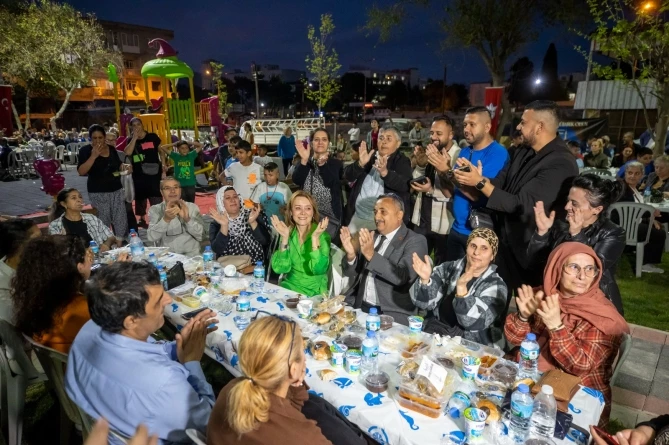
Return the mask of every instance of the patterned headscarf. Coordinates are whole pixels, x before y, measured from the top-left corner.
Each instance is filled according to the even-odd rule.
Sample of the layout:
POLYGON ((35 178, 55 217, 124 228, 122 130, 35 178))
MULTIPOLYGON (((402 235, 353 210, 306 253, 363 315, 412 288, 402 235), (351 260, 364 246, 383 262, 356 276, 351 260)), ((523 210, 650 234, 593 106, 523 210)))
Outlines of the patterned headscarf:
POLYGON ((493 258, 495 258, 498 250, 499 241, 497 236, 493 230, 486 228, 477 228, 472 231, 469 236, 467 240, 467 246, 475 238, 481 238, 487 241, 491 247, 493 254, 493 258))
MULTIPOLYGON (((240 196, 240 211, 237 217, 233 218, 229 217, 229 228, 228 232, 230 237, 227 247, 221 254, 222 256, 233 255, 250 255, 253 262, 264 260, 264 253, 263 248, 257 240, 253 237, 252 230, 248 222, 249 215, 251 210, 244 207, 242 200, 240 196)), ((221 188, 217 194, 217 207, 219 212, 225 213, 224 200, 223 196, 226 191, 235 190, 233 186, 227 186, 221 188)), ((256 222, 268 227, 262 213, 256 222)))

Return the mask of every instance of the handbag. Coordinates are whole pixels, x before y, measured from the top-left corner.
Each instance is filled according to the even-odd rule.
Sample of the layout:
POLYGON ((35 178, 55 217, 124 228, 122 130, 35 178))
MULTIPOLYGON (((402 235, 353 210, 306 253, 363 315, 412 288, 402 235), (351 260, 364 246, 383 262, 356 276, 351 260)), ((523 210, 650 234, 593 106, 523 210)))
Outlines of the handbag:
POLYGON ((153 175, 158 175, 160 171, 160 164, 156 163, 151 163, 143 162, 141 165, 142 172, 146 175, 155 176, 153 175))
POLYGON ((186 282, 186 276, 183 264, 182 262, 177 262, 174 266, 167 271, 167 290, 180 286, 186 282))
POLYGON ((244 269, 250 265, 252 265, 252 259, 250 255, 226 255, 218 258, 218 262, 223 268, 229 265, 233 265, 239 271, 244 269))
POLYGON ((485 228, 489 229, 494 230, 494 222, 492 216, 492 214, 482 208, 474 209, 470 207, 470 214, 468 220, 470 225, 472 229, 485 228))
POLYGON ((566 373, 559 369, 552 369, 544 374, 536 385, 532 389, 532 394, 535 395, 539 393, 543 385, 550 385, 553 389, 553 393, 557 403, 557 407, 559 411, 567 413, 569 403, 572 398, 579 390, 581 380, 579 377, 566 373))

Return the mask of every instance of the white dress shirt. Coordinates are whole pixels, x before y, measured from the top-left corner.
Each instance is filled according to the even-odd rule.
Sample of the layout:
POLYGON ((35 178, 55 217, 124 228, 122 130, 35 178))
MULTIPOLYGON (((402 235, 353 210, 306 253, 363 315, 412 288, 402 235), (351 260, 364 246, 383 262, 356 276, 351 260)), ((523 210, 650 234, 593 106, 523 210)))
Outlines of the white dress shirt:
MULTIPOLYGON (((363 301, 365 301, 371 305, 378 305, 378 301, 376 289, 374 282, 375 274, 370 272, 367 277, 366 281, 363 283, 365 290, 363 301)), ((381 234, 377 234, 374 245, 374 248, 379 255, 383 255, 401 226, 384 237, 386 237, 381 247, 377 251, 377 247, 381 238, 381 234)), ((349 262, 350 266, 354 264, 356 260, 349 262)))

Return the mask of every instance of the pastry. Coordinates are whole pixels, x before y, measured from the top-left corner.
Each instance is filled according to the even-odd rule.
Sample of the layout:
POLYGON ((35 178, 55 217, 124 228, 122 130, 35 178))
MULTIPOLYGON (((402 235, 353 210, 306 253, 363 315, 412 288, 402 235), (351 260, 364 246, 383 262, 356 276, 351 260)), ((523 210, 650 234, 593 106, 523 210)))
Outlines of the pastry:
POLYGON ((196 280, 198 286, 205 286, 209 285, 211 281, 209 277, 205 275, 198 275, 197 279, 196 280))
POLYGON ((399 405, 407 409, 409 409, 422 414, 429 417, 434 418, 438 418, 442 415, 440 407, 431 409, 430 407, 425 407, 420 404, 412 403, 412 400, 407 400, 404 394, 400 393, 400 396, 396 398, 399 405))
POLYGON ((531 390, 535 383, 531 378, 525 378, 520 380, 519 380, 514 383, 513 387, 514 391, 520 384, 526 384, 530 389, 531 390))
POLYGON ((481 367, 490 367, 494 365, 497 360, 497 358, 493 356, 488 355, 484 355, 480 360, 481 360, 481 367))
POLYGON ((314 322, 315 322, 320 325, 326 324, 327 323, 331 320, 331 316, 329 313, 325 312, 321 312, 314 317, 314 322))
POLYGON ((477 403, 477 407, 485 412, 486 412, 487 416, 486 420, 486 424, 490 424, 490 423, 499 421, 500 417, 500 411, 498 407, 494 403, 489 400, 481 400, 477 403))
POLYGON ((397 372, 403 377, 412 379, 415 379, 419 366, 416 362, 412 361, 407 362, 402 362, 398 368, 397 372))
POLYGON ((319 371, 319 375, 322 381, 330 381, 336 378, 337 374, 334 370, 328 369, 324 369, 319 371))
POLYGON ((432 398, 427 396, 423 397, 412 392, 405 391, 401 386, 399 390, 399 395, 404 398, 408 399, 418 404, 431 408, 435 410, 441 410, 442 406, 432 398))
POLYGON ((323 341, 319 341, 312 344, 310 348, 310 351, 315 360, 327 360, 331 357, 331 353, 330 348, 327 342, 323 341))
POLYGON ((411 358, 424 347, 424 343, 420 342, 412 345, 406 349, 402 351, 401 355, 405 358, 411 358))

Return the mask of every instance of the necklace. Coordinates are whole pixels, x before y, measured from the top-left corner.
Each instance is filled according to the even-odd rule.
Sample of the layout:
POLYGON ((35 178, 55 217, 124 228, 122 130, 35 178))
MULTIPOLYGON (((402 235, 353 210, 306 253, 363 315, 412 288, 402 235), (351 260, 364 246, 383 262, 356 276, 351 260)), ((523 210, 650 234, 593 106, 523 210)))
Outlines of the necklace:
POLYGON ((267 194, 266 201, 270 201, 272 199, 278 188, 278 184, 277 183, 274 187, 274 190, 270 196, 269 191, 270 193, 269 187, 271 186, 267 185, 267 194))

